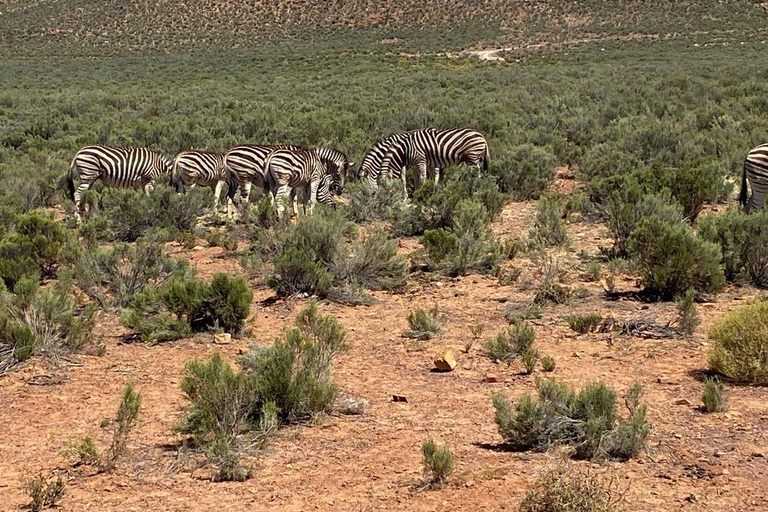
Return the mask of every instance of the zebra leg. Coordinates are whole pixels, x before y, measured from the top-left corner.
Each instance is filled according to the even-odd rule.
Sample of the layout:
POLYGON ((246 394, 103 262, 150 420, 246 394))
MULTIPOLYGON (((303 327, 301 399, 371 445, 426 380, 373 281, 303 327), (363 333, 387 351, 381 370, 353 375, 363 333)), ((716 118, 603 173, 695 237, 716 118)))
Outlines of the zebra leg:
POLYGON ((309 215, 313 214, 314 207, 317 200, 317 196, 319 185, 319 180, 312 180, 310 183, 309 207, 309 215))
POLYGON ((222 190, 226 184, 224 181, 218 181, 215 187, 214 192, 214 197, 213 210, 215 214, 219 204, 220 197, 222 190))
POLYGON ((403 194, 404 201, 408 202, 407 181, 407 169, 402 169, 401 172, 400 176, 403 194))
POLYGON ((240 202, 243 203, 248 204, 252 185, 252 182, 247 182, 240 190, 241 194, 240 198, 240 202))
POLYGON ((81 205, 82 193, 90 188, 91 183, 85 182, 81 182, 76 190, 74 194, 75 212, 76 221, 80 224, 83 220, 81 214, 81 205))
POLYGON ((153 182, 148 182, 150 183, 145 184, 143 188, 146 195, 149 196, 150 194, 153 190, 154 189, 153 182))
POLYGON ((420 186, 427 181, 427 165, 426 161, 421 161, 418 163, 419 177, 419 182, 417 186, 420 186))
POLYGON ((283 185, 278 187, 276 194, 272 197, 272 201, 277 203, 277 208, 278 218, 282 218, 285 210, 285 201, 289 198, 291 191, 291 187, 287 185, 283 185))
POLYGON ((765 199, 765 194, 761 194, 753 189, 752 194, 746 208, 746 214, 759 211, 763 206, 765 199))

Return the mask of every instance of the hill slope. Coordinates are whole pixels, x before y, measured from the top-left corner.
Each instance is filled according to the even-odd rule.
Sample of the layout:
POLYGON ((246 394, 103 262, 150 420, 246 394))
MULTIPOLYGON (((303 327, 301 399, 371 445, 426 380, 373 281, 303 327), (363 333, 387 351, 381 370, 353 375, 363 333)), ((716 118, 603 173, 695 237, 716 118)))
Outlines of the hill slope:
POLYGON ((199 0, 192 2, 181 0, 5 0, 0 2, 0 56, 7 58, 45 56, 76 56, 157 53, 179 53, 256 47, 265 42, 314 41, 317 46, 337 49, 433 51, 503 43, 520 45, 615 36, 636 36, 729 38, 736 33, 741 37, 766 37, 766 11, 759 2, 740 0, 649 0, 561 2, 557 0, 484 0, 480 1, 392 0, 251 0, 199 0))

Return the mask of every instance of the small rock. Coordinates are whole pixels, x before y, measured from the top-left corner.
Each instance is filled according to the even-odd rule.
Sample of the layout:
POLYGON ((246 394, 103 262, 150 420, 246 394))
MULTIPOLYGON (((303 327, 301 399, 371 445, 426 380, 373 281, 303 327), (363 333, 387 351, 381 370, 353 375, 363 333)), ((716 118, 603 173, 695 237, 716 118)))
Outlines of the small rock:
POLYGON ((723 469, 722 471, 722 475, 730 475, 730 471, 727 469, 723 469))
POLYGON ((718 451, 714 453, 714 456, 719 458, 725 455, 725 453, 720 451, 718 451))
POLYGON ((753 458, 766 458, 766 457, 765 453, 759 452, 755 452, 751 454, 753 458))
POLYGON ((450 372, 456 367, 457 363, 455 359, 453 350, 449 349, 444 353, 443 357, 434 360, 434 363, 438 370, 445 372, 450 372))
POLYGON ((393 402, 400 402, 407 403, 408 401, 406 396, 400 395, 393 395, 393 402))
POLYGON ((496 383, 501 382, 504 380, 503 379, 500 375, 495 373, 489 372, 484 377, 483 381, 487 383, 496 383))
POLYGON ((218 333, 213 335, 213 342, 216 344, 227 344, 231 342, 231 334, 229 333, 218 333))
POLYGON ((691 503, 696 503, 699 501, 699 497, 695 494, 690 494, 685 500, 691 503))
POLYGON ((684 398, 680 399, 679 399, 674 402, 675 405, 689 406, 692 405, 690 401, 684 398))
POLYGON ((196 246, 192 248, 192 251, 198 251, 203 250, 203 247, 201 246, 196 246))

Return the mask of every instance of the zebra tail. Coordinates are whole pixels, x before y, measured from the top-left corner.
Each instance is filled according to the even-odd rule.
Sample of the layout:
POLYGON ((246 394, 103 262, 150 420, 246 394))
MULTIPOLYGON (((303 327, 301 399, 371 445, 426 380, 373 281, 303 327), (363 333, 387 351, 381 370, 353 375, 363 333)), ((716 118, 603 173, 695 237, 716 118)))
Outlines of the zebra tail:
POLYGON ((747 179, 746 170, 747 160, 745 160, 742 175, 741 188, 740 193, 738 198, 740 205, 744 208, 746 207, 748 195, 747 184, 747 179))
POLYGON ((483 169, 486 174, 489 170, 490 154, 489 149, 487 144, 486 142, 486 146, 483 159, 483 169))
POLYGON ((67 183, 67 188, 70 199, 74 202, 75 194, 74 172, 76 165, 75 166, 76 159, 76 155, 71 162, 70 166, 68 170, 66 179, 67 183))
POLYGON ((227 197, 233 199, 238 190, 239 185, 235 176, 232 172, 225 168, 224 171, 224 176, 226 180, 228 186, 227 197))
POLYGON ((178 164, 179 157, 177 156, 173 161, 169 179, 169 185, 178 193, 182 192, 181 182, 179 173, 178 164))

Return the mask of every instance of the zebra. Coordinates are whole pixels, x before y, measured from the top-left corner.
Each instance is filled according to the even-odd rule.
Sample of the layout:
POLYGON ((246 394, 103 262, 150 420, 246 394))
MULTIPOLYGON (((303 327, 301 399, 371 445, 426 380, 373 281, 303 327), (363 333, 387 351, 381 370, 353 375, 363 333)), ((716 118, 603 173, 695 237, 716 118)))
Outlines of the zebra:
MULTIPOLYGON (((482 161, 482 170, 488 171, 490 156, 487 141, 481 133, 471 129, 460 129, 440 130, 429 128, 410 132, 407 137, 400 141, 391 145, 387 152, 381 165, 381 172, 387 172, 388 176, 392 177, 396 175, 397 171, 414 167, 418 167, 420 183, 427 179, 427 168, 442 169, 464 162, 478 167, 479 174, 482 161)), ((403 186, 403 190, 407 198, 406 183, 406 172, 400 172, 400 176, 403 186)))
POLYGON ((237 182, 231 172, 227 172, 223 165, 224 154, 219 152, 198 150, 188 150, 178 154, 173 162, 172 177, 176 189, 180 192, 183 187, 193 187, 197 185, 206 186, 214 190, 214 196, 213 211, 217 210, 221 193, 225 185, 228 187, 227 194, 228 202, 232 199, 237 189, 237 182))
POLYGON ((96 180, 100 180, 107 186, 113 187, 143 189, 147 195, 153 190, 155 180, 161 175, 166 174, 170 179, 172 166, 171 161, 163 155, 145 148, 119 147, 93 145, 81 148, 76 154, 71 162, 67 176, 67 183, 70 195, 75 204, 75 215, 77 220, 81 222, 80 209, 82 192, 89 189, 96 180), (75 190, 74 177, 75 169, 79 175, 80 185, 75 190))
MULTIPOLYGON (((306 149, 299 146, 291 145, 240 145, 231 149, 224 155, 223 164, 224 171, 232 174, 237 182, 238 190, 235 196, 235 202, 248 201, 253 183, 262 188, 265 192, 269 191, 266 175, 265 161, 271 152, 277 150, 289 150, 296 151, 306 149)), ((332 169, 333 174, 338 177, 334 179, 332 185, 333 191, 337 196, 342 194, 344 183, 344 176, 351 164, 344 153, 331 148, 315 148, 314 150, 327 167, 332 169)))
POLYGON ((741 188, 738 200, 747 213, 761 209, 768 194, 768 142, 750 150, 745 159, 743 168, 741 188), (751 195, 748 202, 748 193, 747 180, 751 188, 751 195))
POLYGON ((264 166, 266 176, 273 203, 277 202, 278 217, 282 218, 285 207, 285 200, 292 194, 294 198, 294 213, 297 213, 295 189, 301 187, 309 188, 308 197, 305 190, 304 197, 305 201, 309 203, 309 213, 311 214, 318 199, 325 203, 333 203, 332 194, 343 189, 343 177, 339 168, 329 164, 321 158, 316 150, 308 149, 292 149, 281 148, 271 151, 266 160, 264 166))
MULTIPOLYGON (((414 131, 394 134, 377 142, 372 149, 368 151, 363 160, 357 175, 358 179, 365 179, 370 189, 375 192, 378 188, 378 182, 382 173, 382 164, 388 150, 394 145, 398 144, 406 139, 414 131)), ((393 173, 392 177, 396 179, 401 179, 402 168, 393 169, 393 173)), ((436 183, 439 178, 441 169, 434 169, 434 177, 436 183)))

